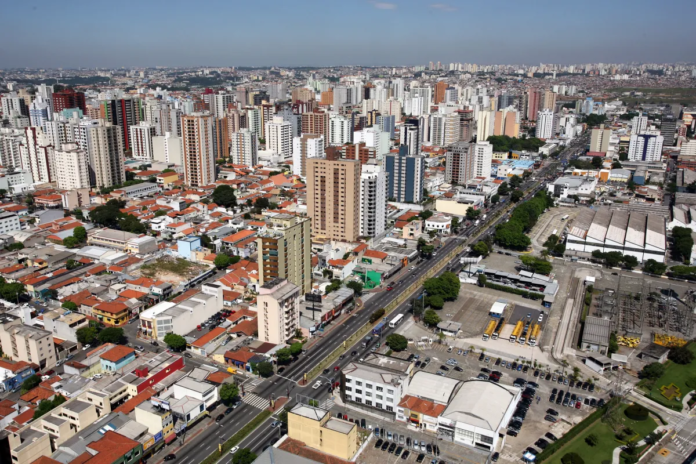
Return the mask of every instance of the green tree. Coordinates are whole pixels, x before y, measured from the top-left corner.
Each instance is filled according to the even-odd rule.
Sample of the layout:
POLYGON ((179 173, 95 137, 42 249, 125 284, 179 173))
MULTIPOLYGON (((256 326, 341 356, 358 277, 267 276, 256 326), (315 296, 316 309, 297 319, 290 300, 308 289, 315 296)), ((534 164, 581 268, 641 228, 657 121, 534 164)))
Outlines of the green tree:
POLYGON ((121 230, 136 234, 142 234, 147 232, 147 226, 143 223, 137 218, 131 214, 127 214, 121 219, 118 224, 121 230))
POLYGON ((478 281, 478 285, 481 287, 485 287, 487 283, 487 276, 486 278, 485 274, 479 274, 477 279, 478 281))
POLYGON ((637 258, 635 256, 629 255, 625 255, 622 257, 622 261, 624 265, 627 269, 631 270, 638 266, 639 263, 637 258))
POLYGON ((358 296, 362 295, 363 289, 363 284, 359 282, 353 281, 352 281, 348 283, 347 282, 346 287, 352 289, 354 292, 355 296, 358 296))
POLYGON ((120 207, 118 203, 110 203, 110 202, 105 205, 95 207, 89 214, 90 220, 94 223, 102 227, 113 228, 117 227, 119 218, 123 215, 120 211, 120 207))
POLYGON ((77 330, 76 335, 78 342, 83 345, 92 344, 97 338, 97 329, 92 327, 85 327, 77 330))
POLYGON ((0 296, 5 300, 11 302, 19 302, 20 296, 21 294, 25 293, 25 289, 24 285, 18 282, 10 283, 5 283, 3 278, 1 286, 0 284, 0 296))
POLYGON ((423 319, 423 322, 429 326, 436 326, 441 320, 440 316, 438 315, 436 311, 430 309, 425 311, 423 319))
POLYGON ((381 308, 376 310, 370 315, 369 322, 373 323, 381 319, 386 313, 385 308, 381 308))
POLYGON ((455 232, 457 231, 460 225, 460 221, 458 217, 452 217, 451 224, 452 231, 455 232))
POLYGON ((397 334, 392 334, 387 337, 386 342, 387 346, 392 350, 398 352, 405 350, 408 346, 408 340, 403 335, 397 334))
POLYGON ((522 178, 516 175, 513 175, 509 180, 510 186, 514 188, 515 189, 517 189, 523 182, 522 178))
POLYGON ((678 261, 689 262, 691 257, 691 252, 694 242, 691 233, 692 233, 691 229, 682 227, 674 227, 672 230, 672 240, 673 244, 672 249, 672 255, 674 259, 678 261))
POLYGON ((513 191, 510 197, 512 202, 516 203, 518 202, 523 198, 524 194, 521 190, 518 189, 513 191))
POLYGON ((487 244, 483 241, 479 241, 471 247, 473 252, 478 256, 482 256, 484 257, 488 256, 488 255, 490 251, 487 244))
POLYGON ((566 245, 562 243, 558 243, 553 249, 554 254, 558 256, 563 256, 563 253, 564 255, 566 249, 566 245))
POLYGON ((546 261, 546 260, 526 255, 520 256, 521 262, 532 272, 546 275, 550 274, 553 268, 550 262, 546 261))
POLYGON ((422 247, 421 246, 420 252, 422 257, 431 257, 434 251, 434 246, 432 245, 426 245, 422 247))
POLYGON ((234 383, 224 383, 221 387, 219 392, 220 398, 224 403, 228 405, 234 401, 239 395, 239 387, 234 383))
POLYGON ((461 284, 457 275, 451 272, 445 272, 439 277, 430 278, 424 282, 424 288, 430 297, 438 295, 442 297, 446 301, 454 301, 458 296, 461 284))
POLYGON ((640 372, 640 377, 643 378, 650 379, 654 380, 659 378, 664 374, 665 370, 665 366, 658 362, 654 362, 643 367, 643 368, 640 372))
POLYGON ((592 158, 591 163, 594 168, 597 169, 601 168, 603 164, 604 160, 602 157, 596 156, 592 158))
POLYGON ((500 195, 498 194, 496 194, 491 197, 491 202, 493 205, 497 204, 500 200, 500 195))
POLYGON ((232 187, 228 185, 220 185, 213 191, 212 198, 213 202, 220 206, 227 208, 237 206, 237 200, 232 187))
POLYGON ((216 256, 214 260, 214 265, 219 269, 223 269, 227 268, 230 264, 230 257, 226 255, 221 253, 216 256))
POLYGON ((325 289, 325 295, 329 295, 328 294, 341 288, 342 284, 341 280, 337 279, 332 279, 331 283, 325 289))
POLYGON ((72 270, 76 268, 81 266, 82 264, 78 261, 71 259, 69 259, 66 263, 66 269, 68 270, 72 270))
POLYGON ((426 220, 430 218, 434 214, 432 211, 428 210, 424 210, 419 213, 419 217, 424 220, 426 220))
POLYGON ((34 412, 33 420, 35 420, 46 414, 67 401, 63 396, 59 395, 55 395, 53 399, 49 400, 44 400, 40 402, 38 407, 34 412))
POLYGON ((257 459, 257 455, 247 448, 242 448, 235 453, 232 459, 232 464, 251 464, 257 459))
POLYGON ((112 343, 117 344, 122 342, 125 338, 123 329, 115 327, 110 327, 102 330, 98 335, 99 342, 103 344, 106 343, 112 343))
POLYGON ((617 267, 622 261, 623 257, 622 253, 621 253, 617 251, 613 251, 611 252, 605 253, 604 259, 607 266, 612 267, 617 267))
POLYGON ((478 210, 471 207, 469 207, 466 212, 466 218, 470 220, 474 220, 481 216, 481 210, 478 210))
POLYGON ((256 373, 262 377, 267 378, 274 374, 273 365, 269 362, 263 361, 252 365, 252 370, 256 373))
POLYGON ((74 237, 73 236, 69 236, 65 238, 64 238, 62 242, 65 247, 70 248, 74 248, 79 246, 80 244, 78 240, 74 237))
MULTIPOLYGON (((608 347, 608 351, 610 355, 619 351, 619 347, 615 331, 610 334, 609 346, 608 347)), ((589 297, 591 302, 591 291, 589 297)))
POLYGON ((685 365, 689 364, 693 361, 694 357, 693 352, 685 346, 680 347, 671 348, 668 354, 668 359, 678 364, 685 365))
POLYGON ((443 308, 444 306, 444 299, 439 295, 436 295, 428 297, 427 301, 429 306, 433 308, 438 310, 443 308))
POLYGON ((612 164, 612 169, 622 169, 622 164, 618 161, 614 161, 612 164))
POLYGON ((648 259, 643 266, 643 271, 647 273, 658 275, 664 274, 667 269, 667 266, 652 259, 648 259))
POLYGON ((72 311, 76 311, 79 309, 78 308, 77 304, 71 301, 66 301, 62 303, 61 307, 72 311))
POLYGON ((164 340, 165 344, 167 344, 172 350, 177 351, 183 351, 186 347, 186 340, 181 336, 173 333, 165 334, 164 340))
POLYGON ((290 345, 290 352, 293 357, 300 355, 303 349, 303 347, 302 343, 297 342, 290 345))
POLYGON ((263 197, 258 197, 254 203, 255 207, 262 210, 265 209, 269 208, 270 204, 269 200, 268 199, 263 197))
POLYGON ((509 186, 507 182, 503 182, 499 187, 498 190, 498 194, 500 195, 504 195, 504 196, 509 194, 510 190, 509 186))
POLYGON ((11 251, 18 251, 24 249, 24 245, 23 244, 19 242, 15 242, 6 246, 6 250, 11 251))
POLYGON ((20 394, 22 395, 26 393, 36 387, 41 383, 41 379, 39 375, 34 374, 24 380, 21 387, 20 394))
POLYGON ((160 209, 155 212, 154 216, 157 217, 165 216, 167 213, 167 211, 165 210, 160 209))
POLYGON ((585 439, 585 442, 591 447, 593 447, 597 445, 598 441, 597 435, 593 433, 593 434, 588 435, 585 439))
POLYGON ((290 348, 281 348, 283 349, 279 349, 276 353, 276 357, 278 364, 287 364, 291 361, 292 357, 291 353, 290 348))
POLYGON ((82 243, 86 241, 87 239, 87 233, 85 228, 81 226, 79 226, 74 229, 73 230, 73 237, 77 239, 78 241, 82 243))

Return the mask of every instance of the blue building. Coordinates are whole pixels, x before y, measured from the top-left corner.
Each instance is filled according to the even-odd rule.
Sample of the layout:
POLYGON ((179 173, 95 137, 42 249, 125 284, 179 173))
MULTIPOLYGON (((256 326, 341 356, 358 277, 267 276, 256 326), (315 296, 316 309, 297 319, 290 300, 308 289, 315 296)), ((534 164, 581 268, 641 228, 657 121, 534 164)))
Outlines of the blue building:
POLYGON ((5 360, 0 360, 0 389, 5 392, 10 391, 14 391, 20 388, 24 380, 36 373, 30 364, 22 361, 13 363, 5 360))
POLYGON ((376 123, 383 132, 387 132, 390 134, 390 138, 393 139, 395 138, 395 115, 385 116, 379 115, 376 119, 376 123))
POLYGON ((385 156, 385 168, 388 174, 388 198, 400 202, 419 203, 423 200, 423 196, 425 165, 425 157, 420 155, 409 155, 407 145, 400 145, 398 154, 393 153, 385 156))
POLYGON ((126 346, 118 345, 101 355, 100 359, 102 370, 106 372, 111 371, 117 371, 124 367, 136 359, 135 350, 126 346))
POLYGON ((201 248, 201 241, 200 237, 196 236, 188 236, 177 241, 178 252, 181 257, 190 260, 192 251, 201 248))

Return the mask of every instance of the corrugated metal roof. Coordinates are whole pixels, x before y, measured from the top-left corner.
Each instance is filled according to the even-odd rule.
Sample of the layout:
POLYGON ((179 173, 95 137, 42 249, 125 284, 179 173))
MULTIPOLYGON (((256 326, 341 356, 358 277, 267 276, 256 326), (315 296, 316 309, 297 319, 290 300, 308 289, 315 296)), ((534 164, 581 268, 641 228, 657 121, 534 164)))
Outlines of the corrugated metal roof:
POLYGON ((666 250, 665 223, 664 218, 657 216, 648 216, 647 221, 646 246, 649 245, 662 250, 666 250))
POLYGON ((630 243, 642 247, 644 246, 645 242, 646 221, 647 215, 640 213, 632 213, 630 216, 626 238, 626 243, 630 243))
POLYGON ((581 209, 579 213, 573 221, 573 225, 570 230, 569 234, 585 239, 588 231, 591 225, 595 214, 592 210, 588 209, 581 209))
POLYGON ((628 227, 629 216, 627 212, 621 211, 615 211, 612 215, 611 222, 607 233, 606 240, 610 240, 623 246, 625 240, 627 225, 628 227))
POLYGON ((604 346, 608 345, 610 332, 610 326, 611 322, 609 319, 605 319, 592 316, 588 316, 585 321, 582 338, 583 343, 590 343, 604 346))
POLYGON ((598 241, 603 243, 605 239, 607 233, 611 218, 611 213, 608 209, 604 208, 600 208, 596 213, 588 230, 587 237, 598 241))

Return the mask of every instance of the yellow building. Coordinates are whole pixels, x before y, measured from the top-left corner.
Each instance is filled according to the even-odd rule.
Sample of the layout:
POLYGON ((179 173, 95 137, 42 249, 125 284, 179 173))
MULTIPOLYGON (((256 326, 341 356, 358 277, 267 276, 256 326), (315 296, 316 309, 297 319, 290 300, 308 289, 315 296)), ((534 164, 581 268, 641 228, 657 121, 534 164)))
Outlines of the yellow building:
POLYGON ((155 435, 161 432, 163 437, 168 437, 174 432, 173 425, 173 417, 170 411, 156 407, 150 401, 146 401, 135 407, 135 420, 139 423, 148 427, 148 432, 153 435, 155 435))
POLYGON ((179 175, 175 172, 168 172, 159 174, 156 178, 157 184, 167 188, 171 184, 179 179, 179 175))
POLYGON ((298 403, 288 414, 288 434, 289 438, 303 442, 307 446, 327 454, 346 460, 352 460, 358 451, 360 446, 357 427, 354 423, 331 417, 327 410, 313 407, 298 403))
POLYGON ((504 160, 508 159, 509 153, 507 152, 494 152, 492 155, 492 159, 497 160, 504 160))
POLYGON ((118 302, 101 302, 92 309, 92 314, 105 324, 113 326, 119 326, 127 323, 129 316, 129 308, 125 304, 118 302))

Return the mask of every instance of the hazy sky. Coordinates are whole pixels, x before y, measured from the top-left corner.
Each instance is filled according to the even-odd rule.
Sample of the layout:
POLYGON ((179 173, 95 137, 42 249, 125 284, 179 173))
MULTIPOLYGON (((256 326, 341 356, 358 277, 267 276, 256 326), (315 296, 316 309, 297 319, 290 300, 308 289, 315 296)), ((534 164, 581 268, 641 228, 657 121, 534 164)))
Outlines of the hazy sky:
POLYGON ((696 47, 693 41, 693 19, 696 12, 696 0, 524 0, 419 0, 368 1, 364 0, 186 0, 63 0, 3 0, 0 10, 4 19, 0 32, 0 68, 35 67, 210 66, 314 66, 348 64, 373 65, 425 65, 428 61, 525 64, 552 63, 696 61, 696 47))

